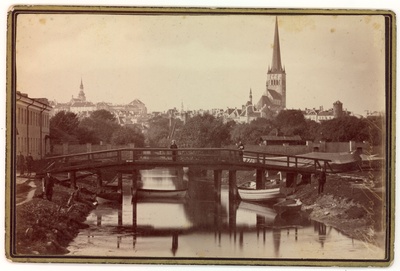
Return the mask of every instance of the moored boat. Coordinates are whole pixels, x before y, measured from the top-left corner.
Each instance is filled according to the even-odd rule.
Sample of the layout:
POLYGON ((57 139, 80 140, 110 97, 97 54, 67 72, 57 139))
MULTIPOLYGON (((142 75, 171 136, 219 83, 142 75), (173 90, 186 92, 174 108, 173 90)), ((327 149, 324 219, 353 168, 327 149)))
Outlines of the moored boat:
POLYGON ((295 213, 300 211, 302 206, 302 202, 298 199, 286 199, 286 200, 276 203, 273 207, 278 214, 287 213, 295 213))
POLYGON ((100 193, 96 193, 96 200, 98 203, 99 204, 110 203, 114 202, 115 203, 121 203, 122 201, 121 192, 98 192, 100 193))
POLYGON ((186 196, 187 190, 187 189, 170 190, 150 189, 145 189, 139 188, 141 189, 137 189, 136 194, 138 198, 182 198, 186 196))
POLYGON ((276 200, 284 196, 280 191, 280 184, 275 182, 273 182, 266 184, 264 188, 260 189, 256 189, 256 184, 254 181, 250 181, 243 184, 238 187, 238 192, 241 199, 245 201, 257 201, 255 202, 269 201, 276 200))

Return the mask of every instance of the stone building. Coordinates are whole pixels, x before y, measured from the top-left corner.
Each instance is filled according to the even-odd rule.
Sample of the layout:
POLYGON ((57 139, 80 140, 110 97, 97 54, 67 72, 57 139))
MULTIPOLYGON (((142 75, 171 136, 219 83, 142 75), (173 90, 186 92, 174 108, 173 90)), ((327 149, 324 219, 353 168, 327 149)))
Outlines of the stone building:
POLYGON ((337 101, 333 103, 333 107, 331 109, 325 110, 324 110, 322 106, 318 109, 313 108, 313 109, 306 109, 302 111, 303 114, 305 118, 316 122, 319 122, 332 119, 351 115, 351 113, 346 110, 343 110, 343 104, 339 101, 337 101))
POLYGON ((16 154, 20 152, 25 156, 30 153, 35 160, 43 157, 50 152, 50 144, 49 140, 50 128, 50 116, 51 106, 46 98, 30 98, 27 94, 17 91, 16 96, 16 117, 15 121, 16 133, 16 154))

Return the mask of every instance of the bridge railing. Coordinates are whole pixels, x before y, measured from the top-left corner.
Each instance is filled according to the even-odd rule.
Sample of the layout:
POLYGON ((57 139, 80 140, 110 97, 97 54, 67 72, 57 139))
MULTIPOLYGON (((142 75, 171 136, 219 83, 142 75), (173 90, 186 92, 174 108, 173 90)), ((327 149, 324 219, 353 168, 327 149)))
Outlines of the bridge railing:
POLYGON ((61 167, 85 165, 89 166, 91 165, 109 163, 113 164, 131 162, 155 162, 166 163, 170 162, 193 163, 213 163, 243 165, 256 164, 262 166, 272 166, 298 168, 313 168, 316 170, 320 168, 328 168, 330 160, 305 157, 249 151, 241 151, 233 149, 217 148, 188 148, 180 149, 158 148, 126 148, 119 149, 67 155, 51 157, 47 158, 48 162, 48 169, 61 167))
POLYGON ((300 156, 276 154, 260 152, 245 151, 243 154, 243 163, 251 163, 265 165, 285 167, 298 169, 301 168, 313 168, 314 170, 325 169, 325 170, 330 168, 329 162, 332 160, 324 159, 319 159, 307 157, 300 156))

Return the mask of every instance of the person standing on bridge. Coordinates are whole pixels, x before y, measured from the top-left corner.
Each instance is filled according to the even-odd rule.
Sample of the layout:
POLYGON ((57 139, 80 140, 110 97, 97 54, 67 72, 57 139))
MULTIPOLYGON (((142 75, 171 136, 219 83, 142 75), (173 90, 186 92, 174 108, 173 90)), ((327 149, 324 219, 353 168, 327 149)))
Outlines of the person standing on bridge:
MULTIPOLYGON (((175 140, 172 140, 172 142, 170 146, 170 149, 178 149, 178 147, 175 140)), ((172 160, 175 162, 177 159, 177 152, 178 151, 174 150, 172 152, 172 160)))
POLYGON ((243 160, 244 146, 242 142, 243 141, 239 141, 238 146, 239 151, 240 161, 244 161, 243 160))
POLYGON ((318 176, 318 194, 319 194, 323 193, 325 182, 326 184, 326 172, 323 170, 321 170, 320 174, 318 176))

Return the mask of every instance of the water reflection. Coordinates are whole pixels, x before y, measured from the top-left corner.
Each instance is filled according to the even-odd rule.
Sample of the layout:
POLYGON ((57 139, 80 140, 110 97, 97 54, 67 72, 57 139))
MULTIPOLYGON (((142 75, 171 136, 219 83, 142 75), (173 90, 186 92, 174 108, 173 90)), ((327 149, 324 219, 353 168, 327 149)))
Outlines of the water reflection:
POLYGON ((318 232, 318 240, 321 245, 321 248, 324 248, 324 244, 326 240, 327 236, 326 229, 326 225, 323 223, 315 221, 314 224, 314 231, 318 232))
POLYGON ((140 172, 140 187, 155 189, 178 189, 185 186, 189 188, 187 199, 140 199, 132 201, 129 176, 124 176, 124 193, 122 205, 104 204, 97 207, 86 220, 90 228, 81 232, 69 249, 72 255, 103 256, 165 257, 226 258, 300 258, 359 259, 384 257, 383 250, 371 247, 366 251, 362 242, 354 241, 337 232, 335 237, 326 238, 330 232, 335 230, 320 223, 309 220, 307 216, 301 213, 292 215, 277 215, 272 206, 243 202, 229 202, 228 187, 223 187, 220 201, 215 201, 213 181, 192 178, 188 183, 188 175, 182 170, 173 171, 167 170, 140 172))

